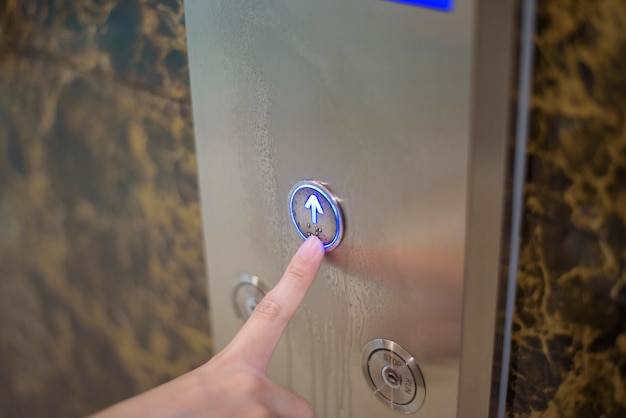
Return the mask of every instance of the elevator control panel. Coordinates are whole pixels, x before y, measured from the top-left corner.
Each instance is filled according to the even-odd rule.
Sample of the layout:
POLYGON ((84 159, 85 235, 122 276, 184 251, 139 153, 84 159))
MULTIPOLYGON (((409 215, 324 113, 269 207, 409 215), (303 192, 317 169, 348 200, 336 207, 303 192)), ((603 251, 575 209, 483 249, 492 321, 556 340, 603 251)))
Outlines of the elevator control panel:
POLYGON ((500 315, 497 294, 502 251, 508 250, 501 236, 505 160, 501 158, 510 117, 489 118, 506 100, 514 83, 515 27, 511 2, 467 0, 317 0, 266 0, 262 1, 187 1, 185 11, 203 228, 214 346, 217 351, 228 345, 247 317, 254 313, 265 294, 256 275, 270 288, 277 283, 291 255, 307 237, 317 236, 328 253, 268 366, 267 377, 311 402, 318 418, 390 418, 414 413, 419 418, 454 417, 474 411, 464 405, 480 404, 478 416, 488 416, 491 389, 493 341, 499 322, 486 312, 500 315), (504 36, 493 43, 494 23, 501 15, 504 36), (500 88, 482 93, 493 75, 500 88), (475 333, 481 337, 463 345, 464 338, 475 333), (243 271, 250 272, 234 285, 232 280, 243 271), (460 360, 482 358, 481 364, 460 360), (476 326, 474 318, 488 318, 476 326))
POLYGON ((324 248, 327 252, 332 250, 340 244, 344 230, 344 221, 339 202, 327 186, 318 181, 306 180, 297 183, 290 192, 289 205, 290 217, 298 233, 305 239, 312 235, 317 236, 323 244, 324 248))
POLYGON ((403 348, 393 341, 382 339, 376 339, 369 342, 364 348, 362 354, 362 368, 365 379, 372 392, 386 405, 392 409, 401 413, 408 414, 416 412, 423 404, 426 392, 424 378, 414 358, 403 348))
POLYGON ((232 297, 233 307, 238 317, 245 321, 251 316, 254 310, 266 294, 266 288, 258 277, 249 273, 243 273, 235 277, 232 292, 232 297))

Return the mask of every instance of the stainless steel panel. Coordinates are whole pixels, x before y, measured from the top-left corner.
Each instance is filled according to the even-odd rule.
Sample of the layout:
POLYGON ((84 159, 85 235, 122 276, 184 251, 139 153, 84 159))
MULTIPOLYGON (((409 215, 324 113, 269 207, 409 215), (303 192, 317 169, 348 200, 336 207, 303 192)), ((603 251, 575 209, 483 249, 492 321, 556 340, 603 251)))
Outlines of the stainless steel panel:
MULTIPOLYGON (((248 271, 274 286, 302 239, 292 224, 288 208, 289 190, 299 181, 312 178, 328 184, 341 200, 346 226, 342 244, 326 257, 319 275, 271 362, 269 375, 313 402, 317 417, 389 417, 398 415, 373 396, 361 372, 361 351, 367 342, 381 337, 396 342, 413 355, 424 376, 427 398, 416 416, 455 417, 459 392, 464 265, 467 222, 473 76, 475 1, 457 1, 451 14, 382 1, 332 0, 268 0, 188 1, 186 5, 192 91, 211 305, 216 349, 223 347, 242 325, 231 305, 232 277, 248 271)), ((502 154, 494 167, 494 182, 502 185, 502 154)))

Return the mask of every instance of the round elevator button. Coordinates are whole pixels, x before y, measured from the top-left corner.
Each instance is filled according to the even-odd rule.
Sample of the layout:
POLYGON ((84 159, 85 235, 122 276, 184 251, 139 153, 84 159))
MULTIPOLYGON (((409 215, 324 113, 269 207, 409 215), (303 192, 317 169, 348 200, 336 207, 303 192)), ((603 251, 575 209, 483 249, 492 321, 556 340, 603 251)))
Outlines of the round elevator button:
POLYGON ((341 209, 337 199, 324 184, 317 181, 310 180, 298 182, 290 191, 289 206, 291 219, 299 234, 305 239, 314 234, 321 240, 326 251, 330 251, 337 247, 341 241, 343 234, 343 219, 341 209))
POLYGON ((234 278, 234 281, 232 295, 232 301, 235 312, 240 319, 247 320, 252 314, 254 310, 266 294, 266 289, 258 277, 249 273, 243 273, 234 278))
POLYGON ((425 385, 423 376, 413 357, 405 350, 395 342, 383 339, 376 339, 369 342, 364 348, 362 354, 362 370, 367 383, 374 394, 386 405, 392 409, 405 414, 415 413, 422 405, 425 398, 425 385))

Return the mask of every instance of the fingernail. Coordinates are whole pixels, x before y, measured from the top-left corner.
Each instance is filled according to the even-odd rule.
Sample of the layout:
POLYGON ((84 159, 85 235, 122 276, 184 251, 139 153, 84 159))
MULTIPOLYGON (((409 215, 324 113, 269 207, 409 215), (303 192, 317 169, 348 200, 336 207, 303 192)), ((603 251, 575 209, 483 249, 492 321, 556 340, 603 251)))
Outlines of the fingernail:
POLYGON ((302 245, 300 250, 303 257, 311 257, 317 253, 321 249, 322 245, 320 240, 314 236, 310 236, 302 245))

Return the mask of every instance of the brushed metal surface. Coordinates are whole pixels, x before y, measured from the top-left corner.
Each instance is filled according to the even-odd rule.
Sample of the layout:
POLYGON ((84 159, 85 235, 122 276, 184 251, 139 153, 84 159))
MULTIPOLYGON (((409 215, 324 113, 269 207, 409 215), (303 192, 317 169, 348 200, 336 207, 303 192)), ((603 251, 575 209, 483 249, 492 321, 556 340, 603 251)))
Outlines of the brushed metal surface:
MULTIPOLYGON (((327 183, 340 198, 346 226, 342 244, 326 256, 320 273, 272 359, 269 375, 313 402, 317 418, 378 418, 398 415, 374 397, 360 371, 362 346, 377 337, 395 341, 410 351, 422 372, 429 392, 416 416, 456 416, 458 404, 465 261, 470 166, 472 82, 475 65, 474 25, 476 1, 458 1, 452 14, 381 1, 335 0, 244 0, 212 1, 190 0, 185 3, 195 126, 210 298, 216 349, 222 348, 242 325, 229 302, 230 278, 242 271, 252 271, 273 286, 302 239, 292 226, 288 206, 289 188, 305 178, 327 183)), ((501 154, 496 155, 493 187, 502 187, 501 154)), ((493 351, 493 337, 482 344, 484 350, 493 351)), ((497 281, 497 275, 482 280, 497 281)))

